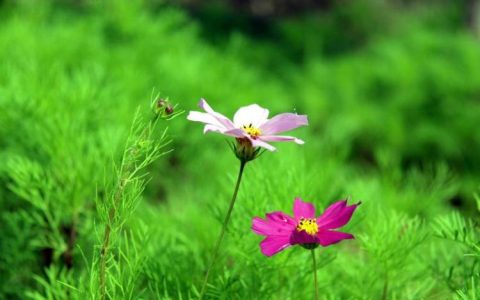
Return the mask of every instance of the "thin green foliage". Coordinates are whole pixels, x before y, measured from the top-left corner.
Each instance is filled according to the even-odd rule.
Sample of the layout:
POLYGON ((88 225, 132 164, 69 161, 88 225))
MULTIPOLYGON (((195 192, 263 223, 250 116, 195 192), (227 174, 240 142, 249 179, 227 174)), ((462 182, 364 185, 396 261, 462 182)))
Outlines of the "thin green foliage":
MULTIPOLYGON (((143 172, 149 165, 170 151, 165 149, 171 141, 166 139, 167 129, 164 129, 159 139, 155 134, 155 128, 163 115, 155 113, 149 122, 143 121, 139 110, 137 110, 126 144, 119 167, 115 167, 116 175, 112 185, 106 189, 112 191, 103 199, 96 199, 100 218, 105 225, 105 229, 100 247, 100 256, 94 260, 94 268, 99 267, 98 275, 91 275, 99 278, 99 299, 115 299, 119 297, 126 299, 133 299, 136 278, 134 274, 138 274, 139 266, 132 264, 140 264, 139 261, 130 262, 129 257, 139 258, 135 255, 131 256, 129 252, 134 250, 134 254, 138 254, 135 248, 130 251, 127 232, 122 237, 122 230, 131 215, 136 209, 142 193, 147 183, 147 173, 143 172), (124 245, 125 251, 119 248, 117 254, 117 243, 120 238, 126 240, 124 245), (117 281, 124 278, 128 281, 124 282, 117 281), (125 269, 132 272, 125 275, 125 269), (121 267, 126 264, 127 268, 121 267)), ((171 119, 170 115, 164 117, 171 119)))

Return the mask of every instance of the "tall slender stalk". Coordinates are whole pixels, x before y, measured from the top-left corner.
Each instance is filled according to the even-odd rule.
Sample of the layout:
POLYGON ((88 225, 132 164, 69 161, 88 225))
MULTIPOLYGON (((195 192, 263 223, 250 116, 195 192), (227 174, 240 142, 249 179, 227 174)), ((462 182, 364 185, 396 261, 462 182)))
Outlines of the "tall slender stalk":
POLYGON ((216 261, 222 240, 223 240, 226 230, 228 224, 231 216, 238 192, 244 169, 247 161, 241 160, 240 168, 233 195, 225 218, 222 227, 220 234, 218 238, 213 252, 212 259, 206 273, 202 287, 200 295, 200 299, 203 299, 206 289, 206 285, 207 285, 210 272, 216 261))
POLYGON ((112 197, 112 202, 108 204, 108 216, 107 214, 104 234, 100 252, 99 269, 99 279, 100 299, 103 300, 107 298, 107 266, 112 237, 112 232, 117 230, 121 223, 119 219, 124 217, 121 212, 121 208, 128 202, 136 201, 137 197, 129 198, 125 196, 125 192, 128 186, 135 186, 135 183, 141 183, 136 189, 143 189, 145 181, 137 174, 145 167, 163 154, 159 152, 163 146, 161 143, 165 136, 165 131, 158 144, 153 144, 152 134, 160 116, 157 113, 148 123, 143 123, 139 117, 139 112, 137 111, 127 143, 123 153, 117 180, 115 191, 112 197), (153 146, 148 146, 151 142, 153 146))
POLYGON ((387 300, 388 290, 388 273, 386 273, 385 276, 385 280, 382 294, 382 298, 380 299, 384 300, 387 300))
POLYGON ((315 253, 314 249, 311 250, 312 262, 313 268, 314 280, 315 296, 315 300, 318 300, 319 298, 318 286, 317 279, 317 269, 315 253))
POLYGON ((125 188, 125 180, 122 179, 115 194, 114 200, 114 204, 111 208, 108 215, 108 221, 105 227, 104 237, 101 250, 100 261, 100 272, 99 276, 100 284, 100 299, 105 299, 106 295, 106 262, 110 243, 111 225, 114 221, 115 216, 116 212, 116 207, 118 207, 121 196, 125 188))

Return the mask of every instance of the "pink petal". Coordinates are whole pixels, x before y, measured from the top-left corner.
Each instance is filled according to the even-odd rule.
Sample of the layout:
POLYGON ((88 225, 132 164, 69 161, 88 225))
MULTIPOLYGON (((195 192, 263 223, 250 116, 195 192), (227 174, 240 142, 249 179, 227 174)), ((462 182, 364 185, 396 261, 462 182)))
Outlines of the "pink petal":
POLYGON ((270 136, 261 135, 259 138, 264 141, 269 142, 276 142, 293 141, 298 144, 304 144, 304 141, 291 136, 282 136, 268 135, 270 136))
POLYGON ((223 127, 224 126, 221 127, 213 125, 207 124, 204 128, 204 133, 211 132, 218 132, 225 135, 236 137, 244 137, 244 133, 243 130, 239 129, 234 129, 228 130, 223 127))
POLYGON ((324 220, 327 220, 341 212, 346 206, 347 205, 347 201, 346 200, 342 200, 334 203, 329 206, 317 219, 317 224, 321 224, 324 220))
POLYGON ((275 135, 275 134, 291 130, 296 128, 302 126, 308 125, 308 119, 306 115, 299 115, 291 113, 285 113, 275 116, 269 120, 265 123, 259 128, 263 134, 268 135, 275 135))
POLYGON ((193 121, 200 122, 211 125, 224 128, 224 126, 213 116, 207 113, 200 112, 194 111, 190 111, 187 117, 188 120, 193 121))
POLYGON ((263 140, 258 139, 254 139, 248 136, 249 139, 252 144, 253 147, 261 147, 266 149, 270 151, 275 151, 276 149, 276 148, 267 143, 262 141, 263 140))
POLYGON ((234 128, 235 129, 226 130, 224 133, 224 134, 229 135, 240 138, 248 137, 248 133, 247 135, 242 129, 234 128))
POLYGON ((235 113, 233 120, 236 127, 240 127, 251 124, 255 127, 259 127, 266 122, 269 114, 269 110, 262 107, 256 104, 252 104, 241 108, 235 113))
POLYGON ((208 104, 205 99, 201 99, 199 103, 199 107, 203 109, 209 114, 214 117, 217 121, 227 129, 233 129, 234 127, 233 122, 223 115, 219 113, 214 111, 208 104))
POLYGON ((224 127, 220 125, 220 126, 208 124, 203 128, 203 133, 206 133, 211 131, 214 132, 218 132, 222 134, 240 138, 245 137, 245 134, 243 130, 239 129, 232 129, 228 130, 224 127))
POLYGON ((256 217, 252 220, 252 230, 257 234, 270 236, 268 235, 283 236, 290 236, 292 232, 292 227, 287 224, 277 223, 278 222, 273 222, 256 217))
POLYGON ((254 233, 261 235, 270 235, 274 234, 276 228, 273 226, 267 221, 258 217, 254 217, 252 221, 252 226, 251 228, 254 233))
POLYGON ((321 216, 317 218, 317 224, 319 228, 326 229, 335 229, 343 226, 348 223, 351 218, 353 213, 359 204, 355 204, 350 206, 346 206, 347 201, 340 201, 335 203, 329 207, 327 209, 321 216))
POLYGON ((315 208, 312 203, 305 202, 300 199, 301 198, 296 198, 294 202, 293 210, 296 221, 298 222, 301 217, 309 219, 311 218, 315 218, 315 208))
POLYGON ((274 211, 276 212, 267 213, 266 215, 267 219, 277 223, 284 224, 288 224, 291 229, 294 229, 296 226, 296 221, 290 216, 280 211, 274 211))
POLYGON ((290 242, 292 245, 301 244, 313 244, 318 243, 318 238, 319 237, 310 235, 304 231, 299 231, 301 232, 294 230, 290 237, 290 242))
POLYGON ((291 246, 290 241, 290 237, 288 236, 267 236, 260 244, 261 252, 265 255, 270 257, 271 256, 290 246, 291 246))
POLYGON ((335 231, 320 231, 317 235, 318 240, 320 245, 324 246, 328 246, 339 242, 345 239, 354 239, 354 236, 348 233, 341 232, 335 231))
POLYGON ((225 132, 225 128, 209 124, 208 124, 204 126, 204 130, 203 131, 204 133, 213 132, 218 132, 223 134, 225 132))

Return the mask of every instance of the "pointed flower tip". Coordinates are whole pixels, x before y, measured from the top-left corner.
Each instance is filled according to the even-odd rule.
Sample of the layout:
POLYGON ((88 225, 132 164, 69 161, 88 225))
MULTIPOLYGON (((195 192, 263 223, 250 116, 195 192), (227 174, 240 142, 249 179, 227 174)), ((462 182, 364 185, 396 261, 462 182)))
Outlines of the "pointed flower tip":
POLYGON ((261 253, 268 258, 272 257, 273 255, 273 254, 265 250, 261 247, 261 253))
POLYGON ((303 117, 304 121, 305 124, 303 125, 309 125, 309 123, 308 116, 306 115, 300 115, 303 117))
POLYGON ((306 144, 304 143, 306 142, 300 139, 295 138, 294 142, 295 140, 295 144, 296 143, 300 145, 306 144))
POLYGON ((186 117, 187 120, 189 120, 193 121, 192 117, 193 118, 192 116, 193 114, 192 115, 193 111, 189 111, 188 115, 186 117))
MULTIPOLYGON (((348 207, 348 202, 350 199, 350 197, 344 200, 338 201, 340 202, 344 202, 346 207, 347 205, 348 207)), ((362 204, 363 203, 362 201, 358 201, 358 202, 352 204, 349 206, 358 206, 362 204)))
POLYGON ((299 126, 308 126, 309 124, 308 116, 306 115, 298 115, 297 113, 299 126))

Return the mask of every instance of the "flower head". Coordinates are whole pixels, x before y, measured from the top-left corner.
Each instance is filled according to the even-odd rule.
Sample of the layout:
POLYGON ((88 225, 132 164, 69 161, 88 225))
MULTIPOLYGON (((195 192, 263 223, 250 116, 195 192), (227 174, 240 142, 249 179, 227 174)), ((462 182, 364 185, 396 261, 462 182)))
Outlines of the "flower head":
POLYGON ((352 239, 355 237, 348 233, 333 230, 341 227, 348 223, 351 218, 354 211, 360 203, 348 206, 346 200, 337 202, 328 207, 322 215, 315 217, 315 207, 310 203, 302 201, 299 197, 294 200, 293 210, 294 216, 292 217, 280 211, 266 213, 266 220, 258 217, 253 218, 252 227, 253 232, 267 237, 260 243, 260 247, 263 254, 267 256, 271 256, 288 247, 294 245, 300 245, 308 249, 312 249, 320 245, 324 247, 337 243, 345 239, 352 239))
POLYGON ((298 144, 303 144, 303 141, 291 136, 277 135, 280 133, 294 129, 298 127, 308 125, 308 120, 306 115, 299 115, 291 113, 286 113, 280 114, 268 119, 269 114, 269 110, 262 107, 256 104, 245 106, 238 109, 234 116, 233 121, 221 114, 213 110, 203 98, 198 105, 206 112, 191 111, 187 117, 188 120, 200 122, 206 124, 204 128, 204 133, 211 132, 217 132, 229 136, 235 137, 238 141, 237 146, 243 147, 248 146, 255 148, 260 147, 273 151, 277 149, 267 142, 275 142, 292 141, 298 144))

